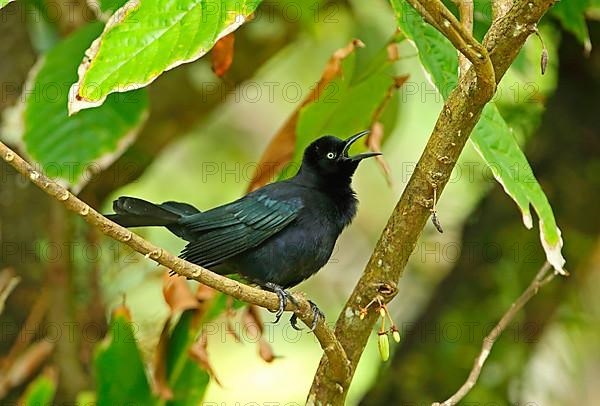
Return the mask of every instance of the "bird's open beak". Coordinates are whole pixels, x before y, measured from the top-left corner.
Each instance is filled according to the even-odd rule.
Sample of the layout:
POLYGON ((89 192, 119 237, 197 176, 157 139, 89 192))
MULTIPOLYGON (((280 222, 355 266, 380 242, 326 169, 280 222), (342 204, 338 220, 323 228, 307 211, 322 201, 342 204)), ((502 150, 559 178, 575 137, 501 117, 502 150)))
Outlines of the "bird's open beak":
POLYGON ((369 134, 371 132, 368 130, 355 134, 346 140, 344 148, 342 152, 342 156, 349 160, 355 161, 359 161, 366 158, 377 156, 382 154, 378 152, 366 152, 351 156, 348 156, 348 152, 352 144, 364 136, 369 134))

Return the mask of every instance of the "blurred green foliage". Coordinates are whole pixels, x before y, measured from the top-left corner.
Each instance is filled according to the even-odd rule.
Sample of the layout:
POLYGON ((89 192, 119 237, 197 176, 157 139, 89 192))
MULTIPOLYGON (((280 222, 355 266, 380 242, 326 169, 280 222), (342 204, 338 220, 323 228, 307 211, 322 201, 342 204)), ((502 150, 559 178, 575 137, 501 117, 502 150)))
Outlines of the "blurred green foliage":
MULTIPOLYGON (((264 3, 256 11, 256 18, 239 31, 240 37, 284 36, 287 44, 263 66, 251 80, 224 96, 220 106, 179 142, 168 145, 139 180, 113 192, 114 196, 130 194, 157 201, 186 200, 204 209, 232 200, 244 192, 254 163, 270 138, 301 101, 277 90, 271 96, 265 83, 292 84, 305 96, 315 84, 332 52, 358 37, 367 45, 343 60, 342 74, 332 82, 335 93, 303 108, 298 126, 295 162, 308 142, 326 132, 344 137, 368 127, 397 75, 411 75, 408 84, 394 92, 381 120, 385 123, 385 154, 392 167, 395 184, 390 190, 374 165, 362 167, 354 182, 362 204, 355 224, 343 236, 326 270, 303 286, 333 321, 358 276, 382 227, 423 148, 443 101, 457 82, 456 50, 431 27, 425 24, 405 2, 392 0, 391 4, 403 13, 397 20, 388 1, 300 2, 285 0, 275 5, 264 3), (398 24, 420 53, 405 41, 399 45, 399 61, 389 61, 387 46, 398 24), (252 84, 262 90, 262 96, 251 98, 248 92, 252 84), (288 25, 298 26, 296 36, 286 34, 288 25), (271 18, 272 13, 286 14, 284 18, 271 18)), ((125 403, 188 405, 204 401, 302 402, 321 353, 313 337, 291 331, 287 325, 265 325, 265 332, 280 358, 268 365, 257 356, 254 345, 238 345, 225 331, 226 296, 218 295, 200 322, 194 320, 194 311, 187 310, 168 324, 167 383, 174 395, 170 401, 159 399, 153 390, 148 370, 162 329, 171 314, 161 296, 162 278, 150 262, 112 241, 99 239, 101 257, 93 262, 100 270, 102 300, 108 309, 116 307, 125 292, 132 317, 116 312, 111 319, 107 336, 97 347, 94 361, 96 391, 81 391, 81 399, 106 404, 125 403), (206 325, 215 333, 208 337, 214 368, 225 384, 217 387, 207 371, 188 353, 206 325)), ((127 137, 138 128, 148 110, 146 90, 109 96, 102 106, 67 117, 67 91, 51 101, 29 95, 25 101, 23 142, 27 153, 53 175, 65 174, 68 162, 78 162, 81 168, 65 179, 78 189, 86 176, 82 169, 103 159, 117 159, 127 137), (52 165, 59 164, 60 171, 52 174, 52 165)), ((559 33, 548 17, 539 27, 551 56, 545 77, 538 76, 541 46, 535 37, 529 40, 501 84, 493 107, 489 105, 473 137, 488 162, 516 163, 529 171, 529 165, 518 148, 534 134, 557 83, 559 33)), ((496 185, 480 171, 467 177, 463 164, 484 165, 472 147, 466 149, 439 206, 446 234, 440 236, 428 225, 401 285, 402 291, 393 307, 396 319, 409 323, 422 313, 437 285, 456 264, 449 258, 430 257, 432 247, 460 246, 463 225, 479 221, 470 217, 481 198, 496 185)), ((224 25, 232 22, 216 15, 210 30, 197 33, 187 25, 178 39, 167 36, 146 43, 152 31, 143 29, 133 36, 125 28, 115 30, 110 58, 99 60, 99 77, 104 77, 102 95, 116 87, 155 78, 168 66, 189 58, 201 47, 210 48, 224 25), (114 55, 127 56, 128 65, 114 76, 109 75, 117 66, 114 55), (153 54, 129 59, 144 43, 153 54)), ((52 83, 71 84, 77 80, 76 72, 85 51, 103 30, 102 22, 89 23, 62 40, 52 22, 37 18, 29 21, 33 45, 46 55, 31 73, 30 84, 47 90, 52 83)), ((485 267, 486 288, 501 294, 451 309, 439 319, 449 323, 480 315, 471 308, 500 313, 521 291, 517 276, 528 268, 524 265, 515 270, 515 261, 506 258, 485 267)), ((520 346, 513 352, 490 364, 472 398, 501 402, 508 396, 501 384, 509 373, 521 371, 529 354, 520 346)), ((590 41, 583 13, 590 4, 584 0, 561 1, 551 13, 584 44, 590 41)), ((349 405, 358 403, 381 369, 375 341, 366 349, 349 396, 349 405)), ((518 182, 509 187, 526 213, 533 194, 552 242, 557 240, 554 218, 537 182, 520 190, 519 179, 503 180, 518 182)), ((425 375, 438 375, 447 388, 463 377, 446 377, 447 371, 433 371, 425 353, 411 353, 401 378, 418 388, 425 375)), ((472 365, 471 346, 443 341, 435 344, 446 364, 465 371, 472 365)), ((30 404, 51 402, 58 384, 42 374, 27 387, 25 398, 30 404)), ((186 74, 198 88, 217 81, 205 57, 194 63, 186 74)), ((73 285, 79 288, 89 278, 90 259, 78 250, 72 263, 73 285)), ((163 230, 140 230, 141 235, 176 253, 183 243, 163 230)), ((491 21, 490 2, 477 2, 475 36, 481 39, 491 21)), ((142 2, 143 7, 153 8, 144 21, 173 27, 173 18, 156 18, 159 2, 142 2)), ((559 323, 572 323, 583 311, 574 297, 559 323)), ((518 230, 511 227, 487 242, 512 241, 518 230)), ((100 1, 103 18, 124 2, 100 1)), ((90 237, 79 223, 71 236, 81 243, 90 237)), ((74 295, 74 301, 90 302, 92 294, 86 291, 74 295)), ((545 387, 531 377, 530 394, 545 387)), ((252 341, 242 326, 234 325, 244 341, 252 341)), ((43 16, 45 1, 30 2, 43 16)), ((574 237, 577 248, 589 243, 585 237, 574 237)), ((248 15, 260 2, 251 1, 243 14, 248 15)), ((541 347, 533 360, 548 360, 541 347)), ((38 246, 47 246, 51 241, 40 236, 38 246)), ((175 10, 185 20, 191 11, 175 10)), ((581 342, 593 342, 596 331, 581 342)), ((110 211, 109 202, 104 202, 104 212, 110 211)))

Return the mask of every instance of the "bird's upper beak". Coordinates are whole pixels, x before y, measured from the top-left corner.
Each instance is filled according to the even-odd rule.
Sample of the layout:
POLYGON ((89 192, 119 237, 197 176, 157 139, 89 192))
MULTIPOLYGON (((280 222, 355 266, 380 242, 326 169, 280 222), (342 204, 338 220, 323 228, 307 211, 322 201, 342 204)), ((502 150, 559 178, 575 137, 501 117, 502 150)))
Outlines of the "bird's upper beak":
POLYGON ((357 133, 346 140, 345 145, 342 152, 342 156, 346 159, 353 161, 359 161, 366 158, 382 155, 380 152, 366 152, 351 156, 348 156, 348 152, 352 144, 364 136, 369 134, 371 132, 368 130, 357 133))

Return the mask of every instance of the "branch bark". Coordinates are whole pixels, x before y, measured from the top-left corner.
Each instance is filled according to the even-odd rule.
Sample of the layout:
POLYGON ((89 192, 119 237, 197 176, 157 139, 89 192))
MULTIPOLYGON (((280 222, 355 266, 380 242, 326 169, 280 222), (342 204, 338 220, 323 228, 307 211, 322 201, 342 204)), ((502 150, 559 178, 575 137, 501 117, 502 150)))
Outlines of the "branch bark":
MULTIPOLYGON (((246 285, 214 273, 209 270, 188 262, 149 242, 127 229, 109 220, 60 185, 36 170, 16 153, 0 141, 0 155, 5 161, 42 190, 60 202, 68 209, 78 214, 88 223, 109 237, 127 245, 136 251, 184 277, 195 280, 219 291, 243 301, 275 311, 278 307, 279 300, 276 294, 246 285)), ((344 382, 348 380, 349 371, 349 364, 344 349, 321 317, 314 332, 331 366, 331 375, 334 381, 344 382)), ((298 308, 289 303, 286 310, 293 311, 307 326, 311 325, 313 318, 311 306, 304 297, 297 296, 298 308)))
POLYGON ((462 25, 440 0, 407 0, 407 2, 419 12, 425 20, 443 34, 466 59, 472 63, 481 89, 477 92, 476 96, 482 100, 486 99, 490 100, 494 93, 496 84, 494 68, 486 47, 479 43, 472 35, 467 26, 462 25))
MULTIPOLYGON (((483 81, 478 80, 476 63, 481 64, 478 59, 469 58, 475 69, 469 69, 449 96, 436 123, 433 132, 412 176, 390 218, 360 279, 337 320, 335 335, 345 350, 351 365, 351 374, 341 385, 331 379, 333 372, 327 358, 322 358, 308 396, 308 404, 323 404, 342 405, 357 365, 378 316, 375 312, 369 312, 362 321, 359 316, 359 309, 376 297, 386 304, 397 294, 397 285, 411 253, 430 214, 434 187, 440 194, 447 182, 461 152, 484 107, 493 95, 483 81)), ((534 31, 538 21, 557 0, 518 1, 503 18, 494 21, 484 39, 483 43, 492 65, 495 83, 499 82, 528 37, 534 31)), ((430 4, 429 0, 408 0, 410 4, 417 3, 416 10, 427 13, 423 16, 444 34, 451 33, 447 30, 442 30, 437 22, 443 20, 435 9, 426 8, 423 4, 430 4)), ((455 46, 460 39, 453 34, 455 39, 449 38, 455 46)), ((461 33, 462 26, 454 32, 461 33)), ((448 19, 453 27, 452 19, 448 19)))
POLYGON ((483 366, 489 355, 494 344, 519 311, 523 308, 532 297, 536 295, 539 289, 548 283, 555 277, 556 273, 552 272, 548 276, 548 272, 552 266, 546 262, 538 272, 535 277, 527 288, 515 302, 511 306, 491 332, 484 338, 481 350, 465 383, 460 387, 458 391, 445 401, 440 403, 433 403, 433 406, 450 406, 455 405, 466 396, 476 383, 483 366))
MULTIPOLYGON (((472 35, 473 29, 473 17, 474 9, 473 0, 452 0, 457 7, 459 12, 461 23, 465 29, 472 35)), ((458 55, 459 65, 459 77, 462 77, 468 70, 471 65, 468 59, 463 55, 459 52, 459 57, 458 55)))
POLYGON ((492 3, 492 16, 493 20, 497 20, 503 17, 510 9, 513 5, 513 0, 493 0, 492 3))

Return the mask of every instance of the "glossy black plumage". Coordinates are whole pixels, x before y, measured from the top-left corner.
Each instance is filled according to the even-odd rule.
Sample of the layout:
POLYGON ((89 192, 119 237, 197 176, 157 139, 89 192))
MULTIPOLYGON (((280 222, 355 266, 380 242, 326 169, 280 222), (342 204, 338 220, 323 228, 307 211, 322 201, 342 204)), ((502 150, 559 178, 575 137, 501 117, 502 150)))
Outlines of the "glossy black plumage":
POLYGON ((290 179, 269 184, 231 203, 202 212, 187 204, 174 202, 167 202, 157 205, 136 198, 121 197, 112 204, 116 213, 108 217, 126 227, 147 226, 164 226, 188 242, 181 254, 182 258, 224 275, 237 274, 252 282, 276 291, 294 286, 315 273, 326 264, 330 257, 337 239, 342 231, 352 220, 356 212, 357 201, 351 187, 351 179, 360 161, 378 153, 366 153, 348 157, 348 150, 351 144, 368 132, 362 132, 345 141, 331 136, 322 137, 311 144, 305 151, 301 167, 296 175, 290 179))

